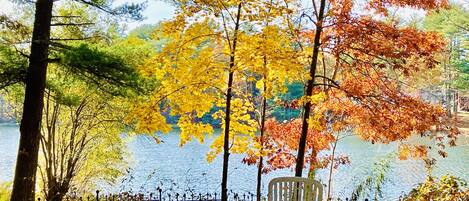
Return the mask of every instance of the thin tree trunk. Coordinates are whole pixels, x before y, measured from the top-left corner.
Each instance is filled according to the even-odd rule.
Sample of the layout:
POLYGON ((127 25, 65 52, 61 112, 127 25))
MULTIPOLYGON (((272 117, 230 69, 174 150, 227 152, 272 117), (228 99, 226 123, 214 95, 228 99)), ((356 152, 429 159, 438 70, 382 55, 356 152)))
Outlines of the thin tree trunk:
MULTIPOLYGON (((263 95, 262 107, 261 118, 260 138, 261 148, 261 152, 263 151, 262 147, 264 146, 263 141, 264 143, 264 138, 263 140, 264 134, 265 123, 266 115, 266 111, 267 103, 265 95, 263 95)), ((263 159, 262 152, 259 159, 259 160, 257 176, 257 180, 256 193, 257 201, 260 201, 261 199, 261 189, 262 177, 263 159)), ((265 94, 266 88, 266 77, 264 74, 264 84, 263 89, 265 94)), ((266 65, 266 59, 264 56, 264 65, 266 65)))
POLYGON ((237 41, 237 34, 239 27, 241 11, 241 2, 238 7, 237 15, 234 33, 233 42, 231 50, 230 59, 229 69, 228 82, 228 86, 226 96, 225 122, 224 138, 223 155, 222 185, 221 183, 222 196, 221 197, 222 201, 228 201, 227 188, 228 171, 229 163, 229 154, 230 156, 229 147, 230 120, 231 106, 232 92, 234 73, 235 57, 237 41))
POLYGON ((37 0, 31 47, 31 51, 26 81, 25 97, 20 129, 20 139, 12 193, 11 201, 34 201, 35 197, 35 186, 40 136, 40 127, 44 103, 44 94, 46 78, 48 53, 48 43, 50 36, 50 29, 52 14, 53 0, 37 0))
MULTIPOLYGON (((314 41, 314 47, 312 56, 312 60, 309 73, 310 77, 307 84, 306 91, 305 95, 308 97, 312 96, 312 93, 314 85, 318 60, 319 51, 320 45, 320 37, 323 29, 322 25, 324 17, 325 5, 326 4, 325 0, 321 0, 320 8, 318 18, 314 41)), ((311 112, 311 108, 312 104, 309 100, 304 106, 303 109, 302 127, 296 164, 295 172, 295 176, 300 177, 302 176, 302 172, 304 165, 304 159, 306 146, 306 142, 308 131, 308 120, 311 112)))
POLYGON ((327 200, 331 200, 331 190, 332 176, 333 168, 334 164, 335 152, 337 145, 338 139, 336 139, 333 145, 332 153, 331 158, 331 163, 329 171, 328 182, 327 199, 327 200))
POLYGON ((317 165, 317 157, 318 153, 317 152, 313 150, 312 154, 310 155, 312 155, 310 163, 310 167, 307 178, 308 177, 310 179, 314 179, 316 175, 317 167, 315 167, 317 165), (311 167, 313 167, 315 168, 311 168, 311 167))
MULTIPOLYGON (((257 199, 255 200, 260 201, 261 199, 261 192, 262 176, 263 161, 263 157, 261 155, 259 159, 259 160, 257 176, 256 194, 257 199)), ((262 137, 260 138, 262 139, 262 137)), ((260 141, 262 142, 262 140, 260 141)))

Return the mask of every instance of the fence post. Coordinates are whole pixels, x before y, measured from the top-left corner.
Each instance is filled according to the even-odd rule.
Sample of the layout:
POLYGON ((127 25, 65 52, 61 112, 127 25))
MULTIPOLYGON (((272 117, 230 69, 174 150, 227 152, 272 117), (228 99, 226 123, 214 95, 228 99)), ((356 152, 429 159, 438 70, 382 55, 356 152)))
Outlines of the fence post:
POLYGON ((99 192, 101 191, 97 190, 96 191, 96 201, 99 201, 99 192))
POLYGON ((215 191, 214 195, 214 199, 212 200, 216 201, 217 199, 217 193, 215 191))
POLYGON ((159 201, 162 201, 162 192, 161 188, 158 187, 159 197, 159 201))

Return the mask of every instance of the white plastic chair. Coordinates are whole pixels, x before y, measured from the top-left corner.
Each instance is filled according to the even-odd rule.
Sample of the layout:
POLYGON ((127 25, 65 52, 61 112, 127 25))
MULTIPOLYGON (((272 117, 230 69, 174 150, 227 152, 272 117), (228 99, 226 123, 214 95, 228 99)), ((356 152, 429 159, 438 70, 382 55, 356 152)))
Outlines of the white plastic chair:
POLYGON ((318 181, 306 178, 298 177, 278 177, 280 178, 275 178, 269 182, 268 189, 268 201, 322 201, 323 195, 323 186, 318 181))

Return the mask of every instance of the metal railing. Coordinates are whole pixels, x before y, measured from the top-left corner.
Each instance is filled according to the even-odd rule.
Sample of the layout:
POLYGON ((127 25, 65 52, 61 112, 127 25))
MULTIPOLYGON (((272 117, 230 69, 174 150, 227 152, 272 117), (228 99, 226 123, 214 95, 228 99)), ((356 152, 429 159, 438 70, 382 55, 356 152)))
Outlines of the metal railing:
MULTIPOLYGON (((78 196, 77 193, 72 193, 65 196, 64 201, 220 201, 221 199, 219 192, 209 193, 210 192, 202 193, 194 193, 193 191, 184 193, 171 192, 167 192, 163 191, 159 186, 155 192, 139 193, 124 192, 118 193, 104 193, 98 190, 95 191, 94 195, 90 194, 86 196, 78 196)), ((249 192, 239 193, 232 191, 228 191, 228 201, 256 201, 256 194, 249 192)), ((354 201, 358 199, 354 198, 346 198, 342 199, 340 198, 330 199, 336 201, 354 201)), ((262 201, 266 201, 267 199, 264 194, 262 197, 262 201)), ((370 199, 365 198, 359 200, 369 201, 370 199)), ((37 201, 42 201, 39 197, 37 201)), ((403 198, 399 197, 399 201, 403 198)))

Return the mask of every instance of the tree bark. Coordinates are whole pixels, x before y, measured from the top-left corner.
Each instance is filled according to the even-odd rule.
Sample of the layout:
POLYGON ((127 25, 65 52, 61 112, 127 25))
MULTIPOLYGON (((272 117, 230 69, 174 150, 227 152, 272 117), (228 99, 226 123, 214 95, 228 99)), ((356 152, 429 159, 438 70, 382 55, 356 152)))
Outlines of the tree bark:
POLYGON ((31 47, 31 51, 28 70, 26 80, 25 98, 20 128, 20 140, 11 199, 11 201, 35 201, 35 187, 40 135, 40 127, 44 103, 44 94, 47 68, 48 48, 48 44, 50 36, 53 0, 37 0, 31 47))
MULTIPOLYGON (((322 32, 325 7, 325 0, 321 0, 320 8, 319 10, 318 21, 316 27, 314 42, 314 47, 313 51, 312 58, 309 75, 310 75, 310 80, 308 80, 306 89, 305 93, 306 97, 311 97, 314 85, 316 73, 320 44, 320 37, 322 32)), ((303 107, 302 127, 297 157, 295 172, 295 176, 301 177, 304 165, 304 160, 306 148, 306 143, 308 131, 308 120, 311 112, 311 108, 312 104, 309 100, 303 107)))
POLYGON ((227 188, 227 180, 228 176, 229 158, 230 153, 229 146, 230 120, 231 106, 232 92, 234 73, 235 57, 237 41, 237 33, 239 29, 240 18, 241 12, 241 3, 238 6, 237 16, 236 20, 234 33, 233 42, 231 49, 230 58, 229 69, 228 82, 228 86, 226 96, 225 120, 224 138, 223 155, 223 160, 222 181, 221 188, 222 192, 221 201, 228 201, 227 188))

